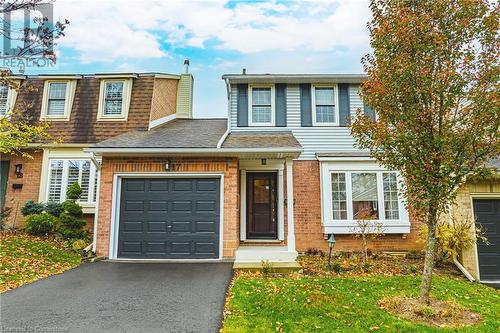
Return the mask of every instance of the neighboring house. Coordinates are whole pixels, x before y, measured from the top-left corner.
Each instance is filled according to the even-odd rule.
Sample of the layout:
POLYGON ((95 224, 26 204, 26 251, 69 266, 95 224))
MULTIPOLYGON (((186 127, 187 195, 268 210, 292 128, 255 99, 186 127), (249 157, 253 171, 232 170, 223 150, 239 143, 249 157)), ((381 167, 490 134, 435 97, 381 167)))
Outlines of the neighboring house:
POLYGON ((469 273, 477 280, 484 281, 500 281, 500 157, 490 161, 487 166, 496 170, 496 175, 483 179, 470 179, 459 191, 455 204, 452 208, 451 214, 455 214, 459 218, 475 218, 476 224, 481 225, 488 243, 487 245, 482 240, 477 240, 477 244, 463 253, 460 260, 469 273))
POLYGON ((367 77, 363 75, 224 75, 228 96, 228 119, 175 119, 148 131, 137 130, 102 141, 85 150, 102 161, 95 245, 98 254, 114 259, 235 259, 237 263, 259 263, 263 260, 293 262, 298 252, 310 249, 327 249, 327 236, 333 233, 337 241, 336 250, 360 250, 360 241, 351 236, 356 232, 356 221, 360 213, 368 211, 382 223, 385 235, 372 243, 372 249, 394 251, 421 248, 416 241, 418 224, 411 219, 398 192, 398 173, 386 170, 371 159, 366 152, 355 148, 348 124, 358 108, 375 118, 374 112, 364 105, 359 96, 359 83, 367 77))
POLYGON ((91 154, 83 150, 98 142, 132 130, 146 131, 171 119, 176 115, 190 117, 191 111, 193 77, 189 74, 176 75, 157 73, 122 73, 124 74, 57 75, 17 76, 13 78, 25 87, 18 92, 5 86, 0 86, 0 116, 7 116, 14 106, 25 113, 29 119, 47 121, 50 125, 48 131, 57 142, 38 145, 29 151, 34 159, 28 159, 13 155, 1 155, 0 204, 13 208, 7 225, 18 227, 23 226, 23 218, 20 209, 27 200, 61 202, 65 200, 67 186, 78 181, 83 191, 81 202, 89 228, 92 226, 97 205, 99 186, 99 170, 91 154))

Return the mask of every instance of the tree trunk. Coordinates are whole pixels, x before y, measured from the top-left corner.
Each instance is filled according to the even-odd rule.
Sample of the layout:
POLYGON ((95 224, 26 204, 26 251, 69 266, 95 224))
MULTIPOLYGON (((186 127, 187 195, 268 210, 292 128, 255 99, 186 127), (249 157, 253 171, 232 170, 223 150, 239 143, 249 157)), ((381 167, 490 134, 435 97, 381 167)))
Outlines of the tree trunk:
POLYGON ((424 265, 421 287, 420 292, 420 301, 426 304, 430 304, 430 294, 432 279, 432 275, 435 262, 436 236, 435 234, 436 230, 437 215, 435 211, 430 213, 428 224, 428 232, 426 244, 426 249, 424 265))

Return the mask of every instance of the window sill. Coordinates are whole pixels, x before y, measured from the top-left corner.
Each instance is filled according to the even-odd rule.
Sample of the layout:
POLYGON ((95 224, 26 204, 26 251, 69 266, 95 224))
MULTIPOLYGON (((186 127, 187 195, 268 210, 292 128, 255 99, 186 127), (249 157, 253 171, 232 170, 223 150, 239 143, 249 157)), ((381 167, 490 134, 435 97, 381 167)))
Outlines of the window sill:
MULTIPOLYGON (((328 234, 356 234, 357 225, 354 221, 344 221, 340 222, 336 221, 337 222, 332 222, 323 224, 323 233, 328 234)), ((406 234, 410 233, 410 225, 409 221, 401 221, 387 221, 383 223, 383 234, 406 234)))
POLYGON ((98 122, 101 121, 105 121, 103 122, 110 121, 127 121, 127 118, 123 117, 124 116, 116 117, 104 117, 100 116, 97 120, 98 122))
POLYGON ((45 121, 69 121, 69 117, 65 116, 57 117, 59 116, 42 116, 40 119, 40 120, 45 121))
POLYGON ((84 214, 95 214, 95 204, 83 203, 79 203, 82 208, 84 214))

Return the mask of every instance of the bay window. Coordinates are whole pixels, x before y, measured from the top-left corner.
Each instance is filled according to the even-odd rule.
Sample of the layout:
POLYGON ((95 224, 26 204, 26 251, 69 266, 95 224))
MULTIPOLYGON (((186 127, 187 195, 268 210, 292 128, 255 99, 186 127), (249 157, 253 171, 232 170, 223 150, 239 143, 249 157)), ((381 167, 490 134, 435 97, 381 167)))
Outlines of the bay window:
POLYGON ((349 163, 321 162, 323 225, 324 233, 352 234, 357 225, 357 220, 367 219, 382 223, 385 233, 408 233, 410 224, 407 211, 400 193, 400 185, 399 178, 396 172, 388 171, 374 163, 349 163))
POLYGON ((97 192, 98 171, 90 160, 84 159, 51 159, 49 165, 49 169, 47 195, 47 201, 61 202, 66 200, 66 192, 69 186, 76 182, 80 185, 82 192, 80 203, 92 204, 96 202, 97 192))

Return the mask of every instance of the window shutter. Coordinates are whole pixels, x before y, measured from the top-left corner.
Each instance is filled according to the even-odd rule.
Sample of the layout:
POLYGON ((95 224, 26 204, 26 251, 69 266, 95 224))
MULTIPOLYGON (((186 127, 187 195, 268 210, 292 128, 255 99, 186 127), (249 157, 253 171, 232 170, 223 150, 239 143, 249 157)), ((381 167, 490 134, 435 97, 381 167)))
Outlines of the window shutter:
POLYGON ((279 127, 285 127, 287 126, 286 115, 286 84, 276 84, 275 87, 276 95, 275 108, 276 108, 275 112, 276 112, 275 116, 276 126, 279 127))
POLYGON ((349 89, 349 85, 347 84, 338 84, 339 94, 339 122, 340 126, 348 126, 350 123, 350 108, 349 89))
POLYGON ((248 126, 248 84, 238 84, 237 87, 237 126, 240 127, 244 127, 248 126))
POLYGON ((301 119, 301 126, 305 127, 309 127, 312 126, 312 117, 311 84, 301 84, 300 87, 300 97, 301 119))
POLYGON ((363 102, 363 105, 364 113, 368 115, 371 119, 375 120, 376 119, 375 115, 375 111, 373 109, 363 102))

